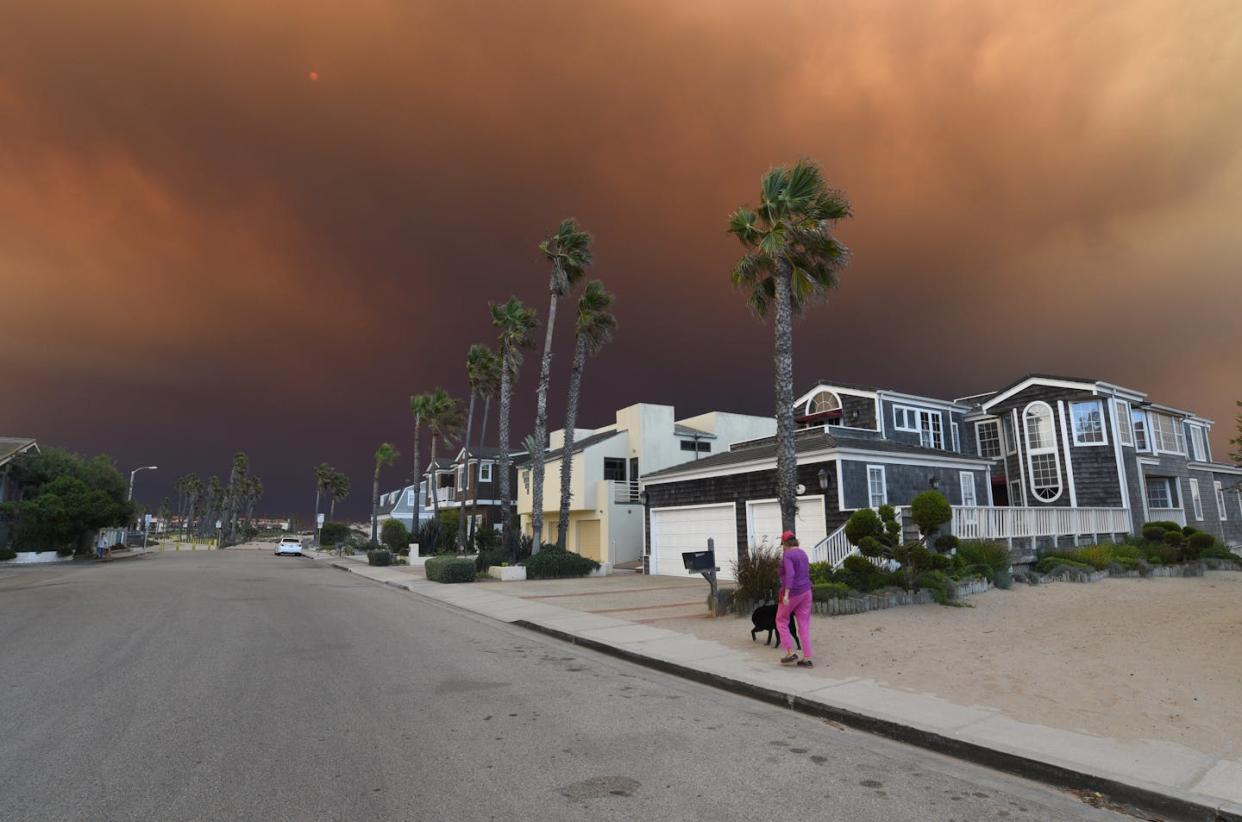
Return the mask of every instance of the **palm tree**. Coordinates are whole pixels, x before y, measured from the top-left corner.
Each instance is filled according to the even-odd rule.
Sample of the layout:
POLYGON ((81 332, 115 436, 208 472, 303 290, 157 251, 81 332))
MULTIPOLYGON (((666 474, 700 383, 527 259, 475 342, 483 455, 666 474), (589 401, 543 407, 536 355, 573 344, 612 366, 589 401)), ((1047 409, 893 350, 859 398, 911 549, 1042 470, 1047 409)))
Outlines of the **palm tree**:
POLYGON ((594 280, 588 282, 579 300, 575 328, 575 350, 570 375, 561 463, 561 493, 557 535, 557 548, 565 550, 569 519, 572 470, 572 452, 582 374, 587 356, 594 356, 613 338, 617 325, 616 319, 609 310, 615 296, 607 291, 601 281, 594 280))
POLYGON ((777 424, 777 485, 783 531, 794 529, 796 512, 796 465, 794 435, 792 336, 793 319, 812 301, 837 285, 837 272, 847 263, 849 251, 831 233, 833 222, 851 215, 850 205, 843 194, 828 187, 817 164, 803 158, 790 167, 772 167, 762 178, 760 200, 756 209, 740 207, 730 216, 728 232, 736 236, 747 250, 731 274, 734 285, 747 290, 750 305, 761 318, 775 305, 775 413, 777 424))
POLYGON ((537 409, 535 425, 535 450, 532 454, 533 484, 532 499, 532 536, 533 554, 539 551, 542 539, 544 452, 547 435, 547 394, 549 389, 553 333, 558 299, 565 295, 584 276, 586 268, 592 262, 591 247, 592 237, 587 233, 579 230, 575 219, 566 218, 555 233, 540 244, 539 248, 552 267, 549 283, 549 306, 544 348, 537 394, 537 409))
MULTIPOLYGON (((416 530, 420 524, 420 514, 425 501, 420 489, 422 478, 422 468, 420 456, 421 427, 423 421, 427 418, 429 409, 429 394, 411 394, 410 401, 410 408, 415 420, 414 439, 414 472, 413 481, 415 488, 415 501, 412 524, 416 530)), ((430 481, 428 481, 428 490, 430 490, 430 481)))
POLYGON ((236 538, 237 521, 242 507, 244 491, 244 486, 249 470, 249 463, 248 456, 243 452, 238 451, 234 456, 226 492, 223 518, 224 537, 231 542, 236 538))
POLYGON ((516 296, 512 296, 503 304, 489 304, 493 325, 497 330, 501 363, 500 380, 499 440, 500 456, 500 489, 502 505, 502 536, 504 549, 512 560, 516 555, 512 531, 512 491, 509 473, 511 462, 509 454, 510 436, 510 416, 513 387, 517 380, 523 357, 523 351, 531 347, 531 331, 538 326, 534 311, 525 307, 516 296))
POLYGON ((218 476, 213 475, 208 480, 204 494, 203 518, 200 527, 200 532, 206 535, 213 530, 215 522, 221 512, 221 505, 224 493, 224 488, 218 476))
MULTIPOLYGON (((486 346, 478 346, 487 356, 480 356, 477 366, 478 377, 475 389, 484 400, 483 418, 478 441, 480 452, 486 441, 486 432, 491 400, 499 392, 500 374, 500 359, 496 352, 486 346)), ((474 518, 476 513, 478 501, 478 467, 476 466, 474 477, 474 491, 472 499, 470 522, 467 540, 468 545, 473 543, 475 534, 474 518)))
POLYGON ((334 511, 336 503, 344 500, 348 495, 351 489, 348 477, 344 473, 333 470, 329 489, 330 499, 330 510, 329 519, 334 520, 334 511))
POLYGON ((331 480, 334 470, 330 465, 325 462, 314 468, 314 473, 316 481, 316 492, 315 515, 314 519, 315 525, 316 541, 318 540, 320 505, 320 501, 321 495, 329 490, 331 480))
POLYGON ((247 479, 245 486, 245 511, 243 525, 243 531, 248 534, 251 528, 253 517, 254 509, 257 502, 262 496, 264 492, 264 487, 260 478, 251 474, 247 479))
POLYGON ((188 537, 192 532, 193 525, 196 508, 203 494, 204 485, 201 479, 195 474, 189 474, 184 477, 184 490, 186 497, 186 506, 182 520, 182 539, 188 537))
POLYGON ((472 474, 470 466, 470 445, 476 399, 491 367, 494 355, 486 345, 474 344, 468 349, 466 367, 470 393, 463 445, 464 487, 461 491, 461 503, 457 539, 459 549, 466 548, 467 530, 466 503, 473 483, 477 494, 477 471, 472 474))
POLYGON ((377 542, 377 525, 380 472, 382 468, 392 464, 398 458, 399 453, 391 443, 384 442, 377 449, 375 453, 375 468, 373 482, 371 526, 370 540, 373 544, 377 542))
POLYGON ((461 402, 450 395, 443 388, 437 387, 429 396, 426 421, 431 435, 431 454, 430 463, 432 476, 431 485, 431 498, 434 515, 438 515, 438 504, 436 484, 435 480, 437 444, 441 438, 448 444, 456 440, 460 433, 463 422, 463 411, 461 402))

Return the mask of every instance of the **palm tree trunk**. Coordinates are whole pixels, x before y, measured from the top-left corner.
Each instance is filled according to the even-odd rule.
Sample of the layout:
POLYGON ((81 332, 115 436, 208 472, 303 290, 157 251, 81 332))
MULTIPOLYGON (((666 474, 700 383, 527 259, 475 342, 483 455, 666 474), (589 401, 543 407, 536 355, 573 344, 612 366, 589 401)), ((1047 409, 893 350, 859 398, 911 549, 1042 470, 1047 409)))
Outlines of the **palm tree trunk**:
POLYGON ((791 274, 788 263, 781 261, 775 280, 775 297, 776 309, 774 333, 775 337, 774 365, 775 369, 775 403, 777 459, 777 490, 781 514, 782 531, 795 529, 797 504, 796 495, 796 463, 793 404, 793 364, 791 274))
POLYGON ((586 358, 586 340, 580 337, 576 341, 569 381, 564 440, 561 461, 561 493, 558 523, 557 548, 565 551, 568 531, 571 494, 572 472, 572 449, 575 437, 576 416, 581 384, 581 380, 586 358))
POLYGON ((468 498, 471 484, 470 454, 469 449, 476 395, 476 391, 472 389, 468 408, 465 438, 463 442, 464 478, 465 487, 460 490, 460 497, 458 531, 457 539, 459 550, 465 552, 467 527, 466 522, 466 502, 468 498))
POLYGON ((502 545, 511 563, 516 557, 516 549, 512 536, 512 492, 510 480, 510 416, 512 383, 511 366, 508 351, 501 351, 502 360, 499 421, 500 475, 499 480, 502 508, 502 545))
MULTIPOLYGON (((471 507, 471 515, 468 534, 468 544, 473 544, 475 540, 475 518, 477 514, 479 491, 478 467, 476 467, 476 474, 474 480, 474 490, 471 507)), ((485 396, 483 417, 479 435, 478 451, 481 455, 486 439, 486 432, 491 396, 485 396)))
POLYGON ((433 428, 433 433, 431 439, 431 448, 429 470, 429 492, 432 504, 433 517, 438 518, 438 480, 436 464, 437 454, 437 441, 438 437, 433 428))
POLYGON ((334 520, 334 510, 336 499, 334 495, 330 499, 330 506, 329 521, 334 520))
POLYGON ((415 504, 413 508, 412 525, 416 531, 421 525, 421 511, 424 500, 420 489, 421 481, 420 440, 421 418, 416 415, 414 446, 414 476, 413 480, 415 489, 415 504))
POLYGON ((539 552, 542 538, 544 463, 545 443, 547 439, 547 396, 549 385, 553 334, 557 303, 557 297, 554 292, 550 297, 547 326, 537 394, 537 412, 535 428, 535 452, 532 456, 533 481, 532 486, 532 555, 539 552))
POLYGON ((380 470, 380 464, 377 460, 373 482, 372 508, 370 542, 375 544, 378 540, 378 527, 377 523, 378 511, 379 482, 380 470))
POLYGON ((318 523, 320 502, 322 487, 317 481, 316 497, 314 521, 314 530, 316 541, 318 541, 320 528, 318 523))

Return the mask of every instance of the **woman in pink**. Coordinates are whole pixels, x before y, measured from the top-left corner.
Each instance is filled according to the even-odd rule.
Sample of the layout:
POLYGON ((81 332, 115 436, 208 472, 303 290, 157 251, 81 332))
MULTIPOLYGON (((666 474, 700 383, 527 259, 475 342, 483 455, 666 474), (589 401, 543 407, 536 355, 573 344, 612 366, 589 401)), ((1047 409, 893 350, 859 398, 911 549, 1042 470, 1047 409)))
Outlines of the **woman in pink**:
POLYGON ((800 667, 811 668, 813 652, 810 631, 810 617, 812 609, 812 589, 809 573, 809 559, 799 546, 795 533, 786 530, 781 537, 783 555, 779 574, 781 583, 776 618, 777 631, 786 654, 781 660, 782 665, 796 664, 800 667), (797 629, 804 655, 801 661, 793 651, 793 642, 789 627, 790 615, 796 619, 797 629))

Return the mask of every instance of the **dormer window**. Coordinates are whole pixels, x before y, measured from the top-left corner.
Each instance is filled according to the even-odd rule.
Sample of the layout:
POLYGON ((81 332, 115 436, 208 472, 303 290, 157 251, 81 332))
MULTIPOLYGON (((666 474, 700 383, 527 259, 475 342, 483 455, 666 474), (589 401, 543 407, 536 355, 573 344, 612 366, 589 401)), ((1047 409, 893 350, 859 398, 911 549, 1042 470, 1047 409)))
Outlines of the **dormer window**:
POLYGON ((806 413, 809 415, 816 415, 841 410, 841 403, 837 395, 833 391, 823 390, 814 395, 807 403, 807 409, 806 413))

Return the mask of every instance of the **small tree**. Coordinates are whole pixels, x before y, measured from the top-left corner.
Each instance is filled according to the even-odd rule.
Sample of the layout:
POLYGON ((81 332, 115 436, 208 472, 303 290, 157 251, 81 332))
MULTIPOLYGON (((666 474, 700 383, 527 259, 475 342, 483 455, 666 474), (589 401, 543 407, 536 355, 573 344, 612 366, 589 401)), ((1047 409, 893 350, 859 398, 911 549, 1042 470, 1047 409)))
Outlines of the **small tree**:
POLYGON ((952 509, 946 497, 937 491, 929 490, 916 495, 911 504, 911 517, 919 529, 922 542, 926 543, 930 537, 936 533, 941 525, 949 522, 952 517, 952 509))
POLYGON ((382 524, 380 535, 381 542, 395 554, 400 554, 408 551, 408 546, 410 542, 410 534, 404 523, 397 519, 389 518, 382 524))

